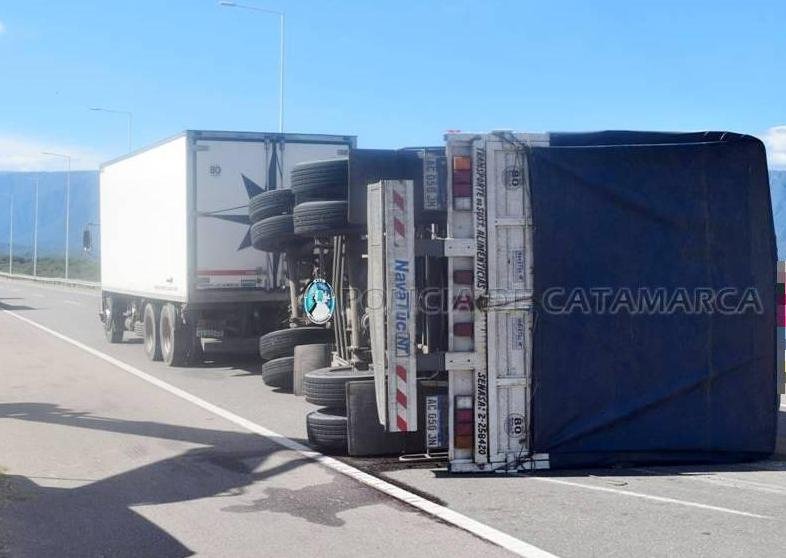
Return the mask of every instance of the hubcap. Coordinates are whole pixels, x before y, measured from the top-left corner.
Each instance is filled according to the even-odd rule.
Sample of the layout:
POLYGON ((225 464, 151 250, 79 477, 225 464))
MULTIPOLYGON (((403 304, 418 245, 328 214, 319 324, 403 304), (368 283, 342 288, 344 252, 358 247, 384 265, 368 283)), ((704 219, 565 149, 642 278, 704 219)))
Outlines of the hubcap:
POLYGON ((162 348, 166 354, 170 353, 171 349, 171 325, 168 316, 164 316, 161 321, 162 329, 161 334, 162 348))

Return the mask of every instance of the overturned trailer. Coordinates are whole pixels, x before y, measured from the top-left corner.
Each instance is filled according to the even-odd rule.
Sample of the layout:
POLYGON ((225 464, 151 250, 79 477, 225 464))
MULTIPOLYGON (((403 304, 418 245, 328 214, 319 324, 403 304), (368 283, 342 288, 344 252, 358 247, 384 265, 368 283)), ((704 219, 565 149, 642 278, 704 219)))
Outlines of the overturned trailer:
POLYGON ((447 185, 444 228, 416 210, 424 192, 408 180, 383 180, 367 187, 368 290, 385 294, 366 307, 380 421, 389 432, 426 431, 429 446, 447 445, 451 472, 507 471, 638 462, 732 461, 763 457, 774 451, 779 379, 776 363, 776 254, 764 147, 753 137, 729 133, 671 133, 608 132, 581 134, 450 134, 446 136, 447 185), (418 425, 418 379, 443 379, 447 389, 427 398, 426 425, 418 425), (424 304, 426 293, 446 289, 444 304, 424 304))

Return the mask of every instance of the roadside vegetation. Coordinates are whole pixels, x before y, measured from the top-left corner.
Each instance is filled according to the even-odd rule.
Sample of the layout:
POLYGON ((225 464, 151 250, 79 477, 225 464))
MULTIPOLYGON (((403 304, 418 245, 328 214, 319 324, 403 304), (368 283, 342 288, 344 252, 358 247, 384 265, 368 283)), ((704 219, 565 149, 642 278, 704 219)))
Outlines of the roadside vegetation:
MULTIPOLYGON (((100 267, 98 261, 86 258, 77 257, 69 260, 69 279, 100 281, 100 267)), ((64 258, 40 257, 37 264, 37 275, 42 277, 63 278, 65 274, 65 262, 64 258)), ((33 258, 13 256, 13 274, 33 275, 33 258)), ((0 259, 0 272, 9 273, 9 255, 2 255, 0 259)))

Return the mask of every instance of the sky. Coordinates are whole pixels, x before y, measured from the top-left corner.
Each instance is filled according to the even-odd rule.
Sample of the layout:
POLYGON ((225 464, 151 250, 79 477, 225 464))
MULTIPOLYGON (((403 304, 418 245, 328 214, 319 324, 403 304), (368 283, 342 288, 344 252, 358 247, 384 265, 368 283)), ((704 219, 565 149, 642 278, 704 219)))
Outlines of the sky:
MULTIPOLYGON (((359 147, 389 148, 440 143, 444 130, 483 131, 503 129, 532 132, 613 129, 686 130, 722 129, 755 134, 767 143, 771 166, 786 169, 786 1, 668 0, 444 0, 248 0, 249 4, 286 12, 285 132, 357 134, 359 147)), ((40 155, 43 150, 72 154, 75 168, 95 168, 97 164, 127 151, 126 116, 88 111, 91 105, 133 112, 133 147, 138 148, 187 129, 276 131, 278 127, 279 20, 276 15, 219 7, 214 0, 68 0, 0 0, 0 170, 62 170, 64 161, 40 155)))

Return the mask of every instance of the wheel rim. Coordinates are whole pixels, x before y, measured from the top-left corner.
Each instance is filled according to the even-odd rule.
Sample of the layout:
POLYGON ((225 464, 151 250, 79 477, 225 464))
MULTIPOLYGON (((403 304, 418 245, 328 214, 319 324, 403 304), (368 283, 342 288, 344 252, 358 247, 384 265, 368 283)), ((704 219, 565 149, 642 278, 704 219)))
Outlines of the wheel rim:
POLYGON ((145 329, 145 345, 147 352, 151 354, 154 350, 155 346, 155 326, 153 318, 148 311, 145 315, 144 325, 145 329))
POLYGON ((171 351, 172 341, 172 330, 171 325, 168 314, 162 314, 161 325, 161 339, 162 349, 164 353, 168 355, 171 351))
POLYGON ((104 310, 105 319, 104 320, 105 329, 109 332, 112 328, 112 324, 113 316, 111 308, 112 304, 111 299, 107 299, 106 304, 104 310))

